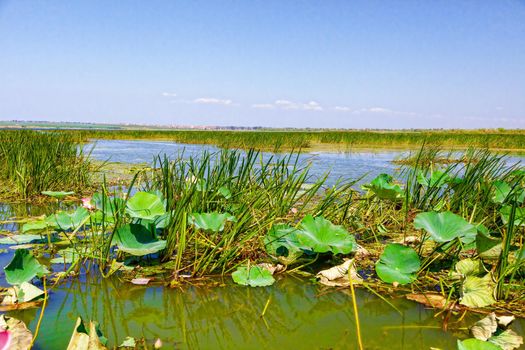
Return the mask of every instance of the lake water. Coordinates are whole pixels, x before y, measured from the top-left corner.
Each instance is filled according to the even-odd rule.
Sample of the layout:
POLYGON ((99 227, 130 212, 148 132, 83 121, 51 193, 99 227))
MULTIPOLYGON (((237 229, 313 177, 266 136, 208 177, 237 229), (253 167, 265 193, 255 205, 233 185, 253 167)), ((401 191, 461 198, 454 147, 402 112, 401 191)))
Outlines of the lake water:
MULTIPOLYGON (((225 277, 217 287, 192 286, 188 285, 174 289, 162 286, 142 287, 121 281, 117 278, 102 279, 95 275, 85 275, 58 286, 51 291, 35 349, 65 349, 73 330, 77 316, 98 321, 111 346, 119 345, 127 336, 144 337, 151 345, 158 337, 162 340, 166 349, 357 349, 355 323, 349 290, 327 289, 308 280, 291 276, 279 279, 272 287, 250 288, 233 284, 230 277, 225 277), (268 308, 264 317, 260 316, 269 299, 268 308)), ((448 331, 443 330, 441 317, 435 317, 435 311, 426 309, 421 305, 402 299, 388 299, 398 310, 372 294, 358 288, 357 297, 363 341, 366 349, 428 349, 432 347, 455 350, 457 340, 469 337, 466 328, 482 316, 470 314, 460 321, 453 315, 448 321, 448 331)), ((358 178, 366 174, 371 178, 382 172, 393 173, 397 168, 391 161, 402 156, 402 152, 394 151, 364 152, 310 153, 301 156, 303 160, 312 162, 312 173, 319 175, 329 170, 332 178, 358 178)), ((188 155, 199 155, 204 149, 217 151, 213 146, 185 145, 166 142, 128 141, 97 141, 92 154, 93 158, 115 162, 148 163, 160 152, 173 156, 183 151, 188 155)), ((5 219, 15 216, 36 215, 52 212, 55 207, 5 206, 0 207, 0 218, 5 219)), ((7 313, 22 320, 34 331, 41 309, 32 309, 7 313)), ((12 259, 13 251, 6 246, 0 246, 8 251, 0 255, 0 284, 6 286, 3 268, 12 259)), ((511 327, 521 335, 525 334, 525 321, 519 320, 511 327)), ((7 223, 2 228, 9 230, 15 230, 18 225, 7 223)), ((52 265, 55 271, 63 270, 64 266, 52 265)))

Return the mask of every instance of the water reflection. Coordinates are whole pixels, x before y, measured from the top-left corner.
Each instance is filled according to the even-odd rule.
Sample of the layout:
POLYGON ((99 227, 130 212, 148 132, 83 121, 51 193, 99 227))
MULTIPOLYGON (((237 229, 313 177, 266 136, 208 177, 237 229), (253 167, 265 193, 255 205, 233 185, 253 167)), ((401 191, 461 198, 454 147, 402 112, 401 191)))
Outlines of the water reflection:
MULTIPOLYGON (((280 280, 273 286, 265 288, 248 288, 227 283, 224 287, 190 287, 181 289, 171 289, 160 287, 141 287, 122 283, 116 279, 83 281, 75 280, 68 286, 62 286, 52 294, 38 343, 39 348, 66 348, 77 315, 81 315, 86 319, 98 320, 111 345, 115 345, 128 336, 144 337, 153 341, 159 336, 168 348, 195 349, 268 349, 283 348, 320 349, 351 348, 355 346, 355 328, 350 296, 344 291, 319 294, 321 288, 307 281, 289 277, 280 280), (271 302, 264 318, 259 317, 269 297, 271 302)), ((358 290, 358 299, 363 337, 368 349, 407 349, 436 347, 451 348, 455 347, 455 336, 440 329, 439 319, 434 318, 434 313, 404 300, 393 301, 401 314, 370 293, 358 290)), ((29 315, 24 312, 18 312, 16 316, 31 322, 31 327, 35 327, 36 315, 33 310, 29 315)))

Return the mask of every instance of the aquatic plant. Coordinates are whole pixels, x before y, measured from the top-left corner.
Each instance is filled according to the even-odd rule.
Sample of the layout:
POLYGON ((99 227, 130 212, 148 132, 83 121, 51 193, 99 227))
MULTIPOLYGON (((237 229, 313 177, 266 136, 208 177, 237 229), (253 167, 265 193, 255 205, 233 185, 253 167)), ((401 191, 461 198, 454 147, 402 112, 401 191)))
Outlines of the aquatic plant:
POLYGON ((25 199, 43 192, 56 197, 64 194, 63 189, 73 190, 77 192, 84 191, 91 183, 90 171, 92 166, 88 155, 84 154, 77 139, 71 135, 60 133, 31 131, 27 130, 21 131, 10 131, 2 130, 0 134, 0 179, 3 183, 3 187, 9 189, 9 195, 25 199))
POLYGON ((298 241, 304 249, 308 249, 315 253, 325 253, 330 252, 334 254, 348 254, 357 249, 357 244, 354 237, 341 226, 335 225, 328 220, 322 217, 313 217, 312 215, 308 215, 302 219, 302 220, 296 235, 298 241))
POLYGON ((138 224, 127 224, 117 229, 113 238, 113 243, 116 244, 119 250, 135 256, 142 256, 158 252, 166 248, 166 241, 157 239, 151 231, 145 226, 138 224))
POLYGON ((12 285, 18 285, 29 281, 35 277, 41 277, 49 272, 44 266, 40 264, 30 251, 26 249, 17 249, 12 260, 4 269, 7 282, 12 285))
POLYGON ((267 269, 263 267, 255 265, 256 266, 246 266, 239 267, 236 271, 232 273, 232 278, 234 282, 238 284, 245 285, 253 287, 260 287, 272 285, 275 281, 274 277, 273 277, 271 272, 267 269))
POLYGON ((373 180, 369 184, 362 186, 373 193, 380 199, 396 200, 402 198, 403 191, 399 185, 394 183, 392 175, 384 174, 380 174, 373 180))
POLYGON ((420 267, 420 260, 418 255, 412 248, 401 245, 402 244, 391 243, 386 246, 384 251, 381 255, 375 266, 376 272, 381 279, 382 280, 388 283, 408 284, 414 281, 417 276, 416 274, 420 267))
POLYGON ((414 220, 414 227, 417 229, 424 229, 431 239, 439 243, 449 242, 457 238, 461 239, 462 243, 472 243, 476 238, 477 232, 477 228, 459 216, 451 212, 443 212, 439 213, 435 212, 426 212, 424 213, 419 213, 414 220))

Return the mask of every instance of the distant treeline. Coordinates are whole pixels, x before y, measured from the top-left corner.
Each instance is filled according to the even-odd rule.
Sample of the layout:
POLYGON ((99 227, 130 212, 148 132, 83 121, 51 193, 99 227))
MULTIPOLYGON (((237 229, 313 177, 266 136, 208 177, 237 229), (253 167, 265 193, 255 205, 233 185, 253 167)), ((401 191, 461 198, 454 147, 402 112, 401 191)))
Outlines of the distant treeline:
POLYGON ((450 130, 408 131, 242 131, 176 130, 63 130, 59 132, 71 134, 83 141, 91 139, 138 140, 166 140, 183 143, 194 144, 212 144, 220 147, 245 149, 252 148, 267 150, 284 150, 329 146, 388 148, 410 148, 419 147, 424 143, 449 148, 465 148, 472 147, 508 150, 525 150, 525 130, 450 130))

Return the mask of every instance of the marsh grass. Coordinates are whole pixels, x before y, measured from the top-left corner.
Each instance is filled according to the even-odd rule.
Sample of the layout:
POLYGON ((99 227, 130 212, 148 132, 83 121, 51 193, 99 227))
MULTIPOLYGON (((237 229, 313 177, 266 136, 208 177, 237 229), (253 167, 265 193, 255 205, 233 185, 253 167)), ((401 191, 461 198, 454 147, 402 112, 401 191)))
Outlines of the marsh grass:
POLYGON ((3 189, 9 189, 7 193, 24 200, 39 194, 43 191, 62 190, 80 191, 90 184, 90 163, 88 155, 84 154, 77 141, 70 135, 46 132, 30 131, 10 131, 2 130, 0 134, 0 179, 3 183, 3 189))
POLYGON ((72 135, 76 138, 86 141, 90 139, 139 140, 167 140, 175 142, 191 144, 210 144, 225 148, 249 149, 254 148, 261 150, 278 151, 287 151, 316 147, 320 147, 368 148, 395 148, 399 149, 418 148, 425 143, 432 146, 438 146, 445 149, 466 149, 470 147, 506 150, 523 150, 525 143, 525 132, 518 130, 447 130, 393 131, 353 130, 344 131, 336 130, 311 131, 307 130, 266 130, 244 131, 208 130, 144 130, 61 130, 60 132, 72 135))

